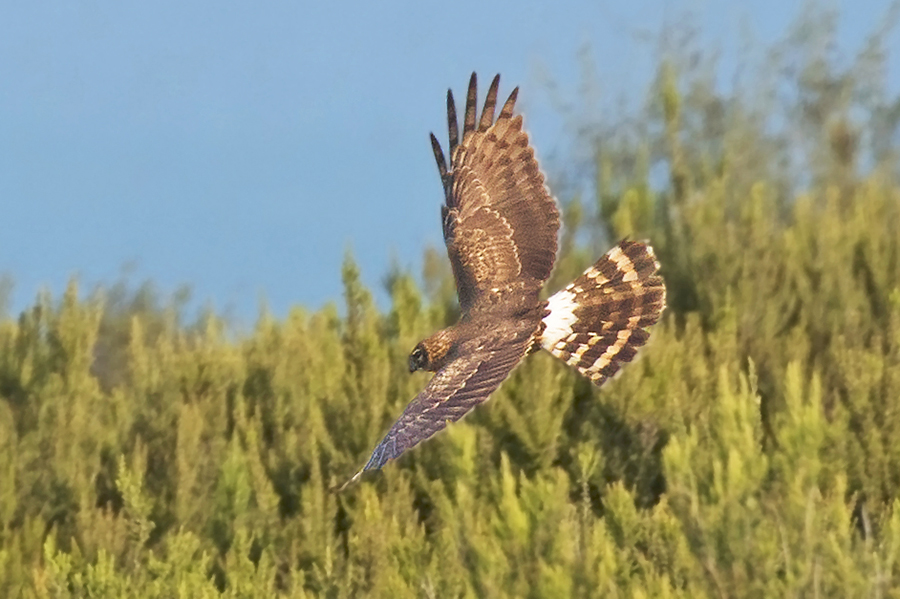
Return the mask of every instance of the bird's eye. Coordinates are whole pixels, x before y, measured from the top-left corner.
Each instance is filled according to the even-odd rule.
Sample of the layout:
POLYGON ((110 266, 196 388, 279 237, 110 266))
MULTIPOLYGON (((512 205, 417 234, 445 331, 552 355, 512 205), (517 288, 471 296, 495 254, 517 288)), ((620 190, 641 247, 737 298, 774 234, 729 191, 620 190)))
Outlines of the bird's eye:
POLYGON ((425 367, 427 364, 427 354, 424 348, 420 345, 415 348, 411 353, 409 357, 409 368, 410 372, 414 372, 425 367))

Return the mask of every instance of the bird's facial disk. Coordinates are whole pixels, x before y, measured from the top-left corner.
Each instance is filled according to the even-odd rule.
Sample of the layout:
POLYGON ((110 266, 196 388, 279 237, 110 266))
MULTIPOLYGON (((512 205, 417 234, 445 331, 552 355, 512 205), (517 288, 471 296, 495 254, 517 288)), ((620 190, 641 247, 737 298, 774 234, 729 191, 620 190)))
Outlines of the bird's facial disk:
POLYGON ((409 370, 411 373, 421 369, 422 370, 427 370, 429 365, 428 353, 423 343, 419 343, 410 354, 409 359, 409 370))

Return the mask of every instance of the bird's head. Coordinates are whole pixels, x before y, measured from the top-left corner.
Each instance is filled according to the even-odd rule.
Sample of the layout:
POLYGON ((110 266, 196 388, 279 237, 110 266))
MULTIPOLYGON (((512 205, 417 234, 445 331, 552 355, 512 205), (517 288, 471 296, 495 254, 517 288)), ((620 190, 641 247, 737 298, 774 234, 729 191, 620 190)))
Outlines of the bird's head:
POLYGON ((449 358, 454 339, 453 328, 442 330, 418 343, 410 354, 408 363, 410 372, 421 370, 436 372, 443 367, 449 358))
POLYGON ((428 366, 430 362, 429 359, 427 349, 425 346, 424 342, 420 342, 411 352, 409 358, 409 370, 411 373, 419 370, 429 370, 428 366))

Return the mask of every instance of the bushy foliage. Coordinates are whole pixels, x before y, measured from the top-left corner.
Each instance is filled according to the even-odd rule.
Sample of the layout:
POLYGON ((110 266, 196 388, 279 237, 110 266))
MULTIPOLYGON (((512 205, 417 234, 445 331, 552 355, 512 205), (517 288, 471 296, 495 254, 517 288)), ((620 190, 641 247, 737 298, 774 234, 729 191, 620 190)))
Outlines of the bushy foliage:
POLYGON ((60 300, 43 296, 16 320, 0 319, 0 597, 781 597, 900 597, 900 190, 896 155, 900 100, 853 104, 872 83, 812 56, 792 79, 798 106, 813 106, 795 129, 772 132, 740 93, 725 97, 674 61, 662 66, 645 115, 646 128, 616 146, 595 147, 595 202, 569 201, 563 252, 553 279, 559 284, 575 276, 594 256, 577 242, 580 232, 651 239, 670 290, 670 307, 639 359, 600 391, 545 353, 529 357, 483 408, 340 495, 329 490, 352 474, 427 377, 406 372, 406 355, 419 339, 454 319, 446 273, 430 258, 426 294, 406 272, 389 276, 389 312, 378 311, 351 258, 344 265, 345 307, 310 312, 297 308, 281 322, 264 313, 251 333, 237 337, 214 313, 189 327, 145 290, 130 300, 120 292, 81 299, 74 281, 60 300), (663 163, 669 181, 655 185, 650 172, 663 163), (810 175, 802 184, 791 173, 797 168, 810 175), (871 141, 864 161, 856 149, 871 141))

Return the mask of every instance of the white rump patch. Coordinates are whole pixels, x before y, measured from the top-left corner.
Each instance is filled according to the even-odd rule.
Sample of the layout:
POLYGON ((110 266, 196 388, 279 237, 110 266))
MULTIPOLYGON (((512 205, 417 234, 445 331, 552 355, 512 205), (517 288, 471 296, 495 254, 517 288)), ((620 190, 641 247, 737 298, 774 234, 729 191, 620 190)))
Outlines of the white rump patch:
POLYGON ((541 337, 541 346, 552 352, 557 343, 567 338, 574 333, 573 326, 578 320, 574 312, 579 306, 576 300, 576 294, 567 290, 562 290, 549 298, 548 305, 549 314, 542 319, 545 327, 541 337))

